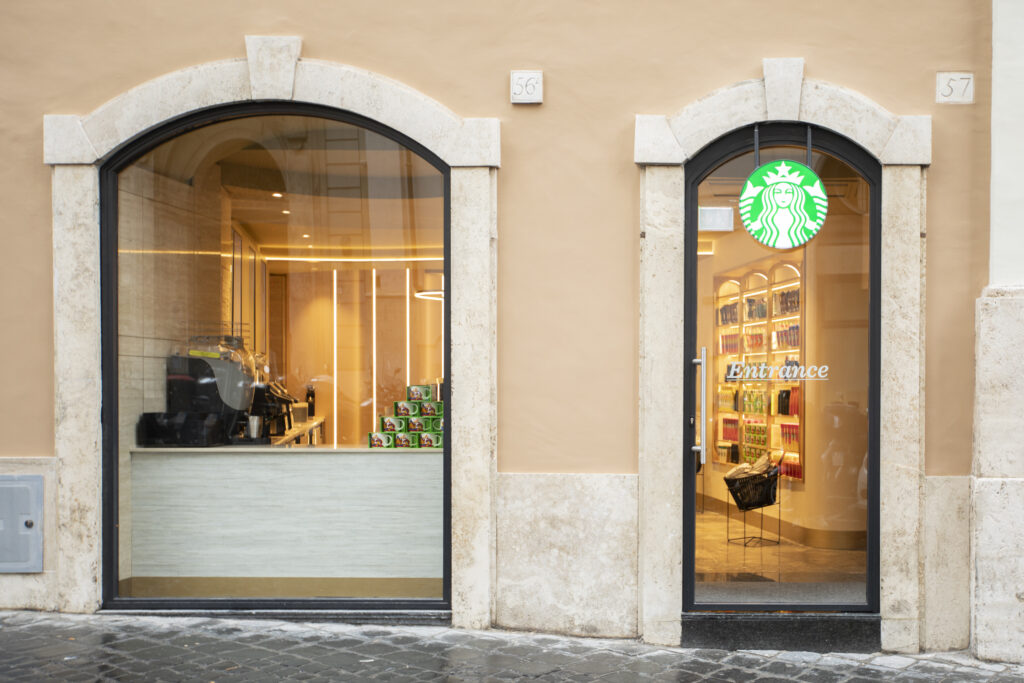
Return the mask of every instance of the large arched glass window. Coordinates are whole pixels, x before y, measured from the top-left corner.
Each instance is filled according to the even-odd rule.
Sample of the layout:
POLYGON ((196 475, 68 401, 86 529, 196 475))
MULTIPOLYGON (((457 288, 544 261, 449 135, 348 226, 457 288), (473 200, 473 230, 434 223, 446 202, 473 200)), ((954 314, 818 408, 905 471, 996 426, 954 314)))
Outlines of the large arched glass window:
POLYGON ((771 611, 782 610, 878 611, 878 461, 880 164, 857 146, 832 132, 797 124, 762 124, 724 136, 687 162, 688 319, 692 321, 687 345, 696 360, 691 373, 696 389, 687 399, 694 418, 687 442, 705 457, 703 467, 687 471, 685 610, 771 611))
POLYGON ((411 600, 410 604, 447 604, 446 310, 447 168, 437 157, 379 125, 335 112, 262 107, 202 115, 154 133, 104 166, 104 197, 107 397, 117 401, 116 444, 109 433, 108 496, 116 489, 116 508, 109 515, 106 598, 154 598, 411 600))

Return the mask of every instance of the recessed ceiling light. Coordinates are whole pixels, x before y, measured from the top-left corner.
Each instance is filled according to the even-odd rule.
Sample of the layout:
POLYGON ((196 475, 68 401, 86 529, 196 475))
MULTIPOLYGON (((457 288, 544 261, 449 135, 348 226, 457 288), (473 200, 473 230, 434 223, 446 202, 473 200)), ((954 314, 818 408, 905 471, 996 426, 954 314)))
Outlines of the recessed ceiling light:
POLYGON ((274 192, 273 194, 272 192, 272 197, 277 198, 282 198, 283 196, 283 194, 279 192, 274 192))
POLYGON ((307 239, 310 238, 310 234, 303 234, 302 237, 307 239))
POLYGON ((284 209, 286 210, 282 210, 282 214, 289 215, 291 214, 290 210, 284 209))

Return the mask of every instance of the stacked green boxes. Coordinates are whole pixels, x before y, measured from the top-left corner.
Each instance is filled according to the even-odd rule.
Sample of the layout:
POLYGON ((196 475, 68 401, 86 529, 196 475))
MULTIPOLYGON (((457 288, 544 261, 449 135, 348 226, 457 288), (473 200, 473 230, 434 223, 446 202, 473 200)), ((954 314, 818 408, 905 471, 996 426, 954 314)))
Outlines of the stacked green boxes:
POLYGON ((368 433, 369 448, 443 448, 444 414, 444 405, 439 396, 439 385, 411 385, 406 388, 406 400, 393 402, 393 416, 379 416, 379 431, 368 433))

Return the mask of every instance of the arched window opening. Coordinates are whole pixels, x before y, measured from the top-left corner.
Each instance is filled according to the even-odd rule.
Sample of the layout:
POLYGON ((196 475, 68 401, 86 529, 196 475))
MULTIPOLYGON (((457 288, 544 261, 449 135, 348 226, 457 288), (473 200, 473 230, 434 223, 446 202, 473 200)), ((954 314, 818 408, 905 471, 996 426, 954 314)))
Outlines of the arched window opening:
POLYGON ((105 396, 117 409, 116 434, 108 433, 108 487, 115 490, 114 528, 109 527, 106 602, 119 599, 357 601, 361 605, 445 607, 449 600, 446 419, 448 167, 426 149, 375 123, 322 108, 246 106, 177 121, 120 151, 103 168, 105 263, 105 396))

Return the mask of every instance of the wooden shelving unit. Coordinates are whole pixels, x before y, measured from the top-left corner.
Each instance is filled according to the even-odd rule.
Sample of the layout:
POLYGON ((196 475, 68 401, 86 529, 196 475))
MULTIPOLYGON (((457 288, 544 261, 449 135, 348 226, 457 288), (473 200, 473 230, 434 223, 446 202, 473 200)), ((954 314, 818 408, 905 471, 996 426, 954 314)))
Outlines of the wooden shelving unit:
POLYGON ((740 273, 726 273, 715 277, 713 381, 715 390, 711 397, 714 419, 712 462, 727 464, 752 462, 765 453, 770 453, 774 462, 780 462, 782 475, 802 480, 804 468, 803 382, 779 377, 779 367, 802 365, 804 360, 804 290, 801 274, 802 263, 771 259, 755 263, 740 273))

